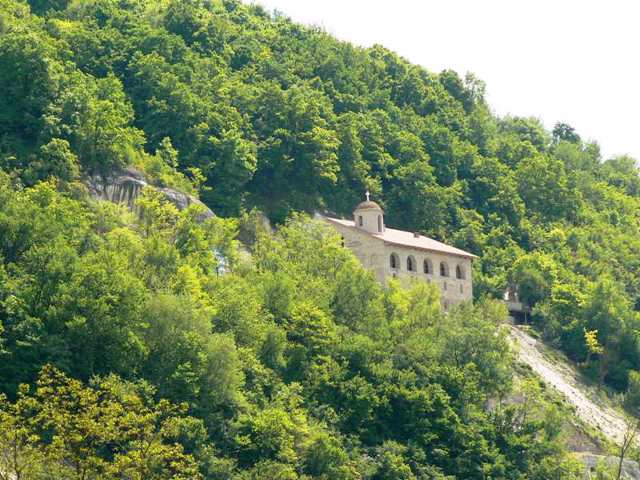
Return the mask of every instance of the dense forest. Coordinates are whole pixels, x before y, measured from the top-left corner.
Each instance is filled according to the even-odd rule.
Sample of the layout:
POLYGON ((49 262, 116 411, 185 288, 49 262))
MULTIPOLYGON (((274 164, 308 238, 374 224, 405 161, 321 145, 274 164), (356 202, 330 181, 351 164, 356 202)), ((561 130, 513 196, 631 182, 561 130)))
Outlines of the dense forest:
POLYGON ((535 385, 516 377, 502 324, 507 314, 498 299, 510 284, 533 309, 530 319, 547 341, 562 349, 595 380, 640 401, 640 180, 634 158, 602 159, 597 144, 583 141, 570 125, 559 124, 549 133, 536 118, 495 117, 484 99, 484 84, 472 75, 462 78, 451 70, 433 74, 380 46, 362 49, 258 7, 227 0, 0 0, 0 479, 7 470, 22 478, 231 479, 580 479, 564 447, 558 409, 543 399, 535 385), (306 216, 319 210, 348 215, 367 188, 383 207, 392 226, 421 232, 479 255, 474 268, 475 304, 441 315, 437 292, 426 284, 407 289, 379 286, 329 230, 306 216), (135 165, 159 186, 171 186, 199 196, 217 215, 203 222, 197 205, 180 212, 153 188, 146 189, 134 213, 89 197, 84 179, 117 171, 135 165), (264 227, 259 211, 277 225, 275 233, 264 227), (220 257, 225 259, 229 272, 218 276, 220 257))

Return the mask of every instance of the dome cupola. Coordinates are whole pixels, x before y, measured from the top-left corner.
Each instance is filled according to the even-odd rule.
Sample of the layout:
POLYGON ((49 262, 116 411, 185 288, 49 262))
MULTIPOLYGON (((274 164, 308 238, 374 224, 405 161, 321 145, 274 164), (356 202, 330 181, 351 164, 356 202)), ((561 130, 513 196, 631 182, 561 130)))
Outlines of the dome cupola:
POLYGON ((371 201, 369 192, 367 190, 366 195, 366 201, 361 202, 354 211, 354 218, 355 226, 358 228, 374 234, 382 234, 384 231, 384 213, 381 207, 375 202, 371 201))

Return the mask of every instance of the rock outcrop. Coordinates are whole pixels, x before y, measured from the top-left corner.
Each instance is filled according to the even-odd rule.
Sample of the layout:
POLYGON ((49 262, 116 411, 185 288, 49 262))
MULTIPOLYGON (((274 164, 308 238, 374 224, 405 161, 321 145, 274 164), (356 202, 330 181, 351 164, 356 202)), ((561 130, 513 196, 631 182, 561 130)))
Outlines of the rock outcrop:
MULTIPOLYGON (((105 200, 126 205, 131 210, 135 210, 135 201, 141 194, 143 189, 150 184, 144 175, 133 167, 129 167, 118 172, 115 172, 107 176, 93 176, 88 178, 86 182, 88 189, 93 197, 100 200, 105 200)), ((171 188, 163 187, 153 187, 164 194, 167 200, 173 204, 180 210, 182 210, 193 204, 198 204, 202 206, 204 210, 201 216, 201 221, 215 216, 213 212, 199 200, 191 195, 171 188)))
MULTIPOLYGON (((585 480, 590 480, 594 478, 592 474, 596 469, 598 465, 604 464, 609 468, 616 471, 619 463, 619 458, 612 456, 607 456, 588 454, 583 454, 578 456, 585 466, 586 467, 585 480)), ((624 460, 622 467, 622 479, 631 480, 640 480, 640 466, 637 462, 629 460, 624 460)))

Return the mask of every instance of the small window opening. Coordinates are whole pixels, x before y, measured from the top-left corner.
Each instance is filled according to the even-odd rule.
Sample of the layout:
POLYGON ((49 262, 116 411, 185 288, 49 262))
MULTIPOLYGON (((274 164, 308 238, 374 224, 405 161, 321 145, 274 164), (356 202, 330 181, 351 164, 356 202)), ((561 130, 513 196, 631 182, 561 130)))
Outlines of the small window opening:
POLYGON ((432 274, 432 267, 431 263, 428 259, 423 261, 423 269, 425 274, 432 274))
POLYGON ((415 271, 416 270, 415 261, 412 256, 408 256, 410 257, 407 257, 407 270, 411 272, 415 271))
POLYGON ((440 265, 440 275, 443 277, 447 277, 449 276, 449 272, 447 264, 445 262, 441 262, 440 265))

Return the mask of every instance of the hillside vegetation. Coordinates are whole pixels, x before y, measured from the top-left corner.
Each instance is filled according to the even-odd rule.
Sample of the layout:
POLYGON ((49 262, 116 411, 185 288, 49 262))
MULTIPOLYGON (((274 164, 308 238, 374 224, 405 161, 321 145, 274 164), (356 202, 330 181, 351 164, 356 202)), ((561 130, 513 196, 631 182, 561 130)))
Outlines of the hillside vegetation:
POLYGON ((498 326, 506 314, 494 300, 511 283, 534 308, 533 321, 547 340, 562 348, 598 381, 627 394, 629 407, 640 403, 640 351, 638 343, 640 296, 640 178, 633 158, 602 159, 596 143, 584 142, 569 125, 559 124, 549 133, 535 118, 495 118, 485 101, 483 82, 448 71, 433 74, 382 47, 359 48, 275 14, 231 0, 0 0, 0 389, 2 393, 0 442, 19 452, 0 458, 0 475, 19 459, 37 479, 59 467, 61 478, 135 478, 290 479, 575 478, 563 448, 557 412, 528 387, 523 404, 503 404, 515 387, 504 333, 498 326), (347 216, 368 188, 393 226, 422 232, 480 255, 474 270, 475 303, 442 317, 436 292, 427 286, 382 289, 328 231, 298 213, 328 210, 347 216), (151 189, 142 196, 136 214, 90 200, 81 180, 87 175, 106 175, 130 164, 142 170, 156 183, 195 193, 219 216, 201 223, 197 206, 179 212, 151 189), (281 226, 274 235, 261 230, 254 207, 281 226), (240 229, 252 256, 239 255, 236 237, 240 229), (220 255, 228 258, 230 274, 216 275, 220 255))

